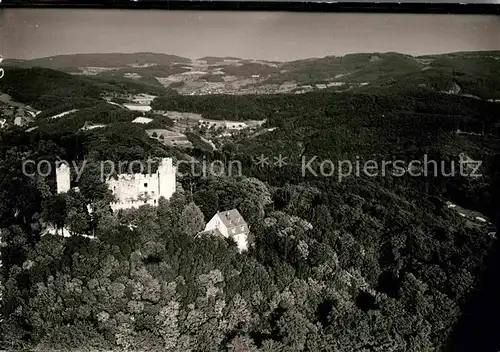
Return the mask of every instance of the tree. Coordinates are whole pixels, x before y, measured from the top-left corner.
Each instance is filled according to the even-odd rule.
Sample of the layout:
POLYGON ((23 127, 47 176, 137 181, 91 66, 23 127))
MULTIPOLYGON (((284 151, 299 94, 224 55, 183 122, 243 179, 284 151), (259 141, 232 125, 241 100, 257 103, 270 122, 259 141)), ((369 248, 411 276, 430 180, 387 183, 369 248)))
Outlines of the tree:
POLYGON ((249 336, 244 335, 242 336, 237 336, 232 340, 231 341, 228 346, 228 351, 231 352, 258 352, 259 350, 255 345, 253 341, 249 336))
POLYGON ((81 193, 88 203, 100 201, 104 201, 109 203, 113 197, 111 191, 105 182, 107 180, 101 179, 103 170, 101 170, 102 164, 94 162, 85 162, 78 167, 82 170, 81 177, 78 181, 78 186, 81 193))
POLYGON ((87 234, 91 229, 91 218, 88 210, 87 203, 85 199, 81 193, 71 190, 66 194, 66 201, 67 207, 66 218, 64 222, 67 226, 70 232, 77 234, 87 234))
POLYGON ((159 225, 164 228, 175 229, 179 229, 181 216, 188 202, 185 192, 182 188, 178 187, 176 191, 169 200, 167 200, 161 196, 158 202, 157 212, 159 225))
POLYGON ((164 343, 164 348, 167 350, 172 350, 176 346, 180 333, 178 325, 179 303, 176 301, 170 301, 167 305, 162 308, 159 313, 155 318, 159 334, 162 338, 164 343))
POLYGON ((63 229, 67 215, 66 194, 57 194, 45 200, 42 204, 42 219, 52 225, 57 229, 63 229))
POLYGON ((194 235, 203 230, 205 226, 205 222, 203 214, 197 205, 193 202, 190 202, 184 209, 181 215, 179 223, 182 231, 188 235, 194 235))

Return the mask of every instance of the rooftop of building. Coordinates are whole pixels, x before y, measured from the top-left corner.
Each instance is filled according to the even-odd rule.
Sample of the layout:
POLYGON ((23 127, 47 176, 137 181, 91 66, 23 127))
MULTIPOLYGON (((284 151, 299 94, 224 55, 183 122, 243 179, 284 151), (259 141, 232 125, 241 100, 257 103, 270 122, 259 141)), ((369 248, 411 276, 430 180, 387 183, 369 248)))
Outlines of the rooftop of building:
POLYGON ((227 228, 238 226, 246 225, 246 222, 241 215, 237 209, 231 209, 231 210, 219 212, 217 214, 223 223, 227 228))

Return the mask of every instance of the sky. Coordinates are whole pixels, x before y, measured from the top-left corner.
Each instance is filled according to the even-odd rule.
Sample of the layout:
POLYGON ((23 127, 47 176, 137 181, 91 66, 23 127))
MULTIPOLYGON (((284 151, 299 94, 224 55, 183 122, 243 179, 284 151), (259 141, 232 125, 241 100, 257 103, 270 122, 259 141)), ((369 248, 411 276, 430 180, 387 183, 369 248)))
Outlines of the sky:
POLYGON ((230 56, 243 58, 282 61, 359 52, 398 52, 416 55, 461 51, 486 50, 500 50, 500 17, 477 15, 382 14, 339 13, 192 11, 83 9, 39 9, 0 9, 0 54, 5 58, 26 59, 64 54, 85 53, 117 53, 150 52, 173 54, 195 59, 205 56, 230 56))

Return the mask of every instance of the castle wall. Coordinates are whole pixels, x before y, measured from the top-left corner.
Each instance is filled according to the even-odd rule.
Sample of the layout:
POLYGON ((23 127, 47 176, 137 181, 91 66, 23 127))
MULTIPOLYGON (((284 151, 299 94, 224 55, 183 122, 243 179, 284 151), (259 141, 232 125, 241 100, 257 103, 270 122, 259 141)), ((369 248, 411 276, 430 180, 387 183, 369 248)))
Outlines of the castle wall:
POLYGON ((63 163, 59 165, 59 166, 56 170, 56 175, 57 193, 59 194, 68 192, 70 188, 70 170, 69 166, 65 163, 63 163))
POLYGON ((158 198, 153 198, 155 199, 151 199, 144 201, 138 200, 134 201, 120 202, 116 202, 110 203, 110 206, 113 211, 116 211, 124 209, 138 208, 139 207, 145 205, 157 206, 158 202, 158 198))
POLYGON ((172 159, 167 158, 163 160, 158 169, 159 195, 164 197, 168 199, 175 193, 176 189, 176 167, 173 166, 172 159))
POLYGON ((159 183, 159 176, 156 174, 149 175, 139 174, 134 174, 130 175, 124 174, 126 175, 119 175, 117 179, 111 179, 107 181, 108 187, 110 188, 118 202, 128 202, 144 198, 144 199, 153 198, 158 198, 160 194, 159 183))
MULTIPOLYGON (((164 158, 160 164, 157 173, 153 174, 121 174, 114 178, 109 178, 106 183, 115 197, 116 201, 110 204, 113 210, 125 209, 138 207, 145 204, 156 206, 160 197, 164 197, 169 200, 176 190, 176 171, 171 158, 164 158)), ((68 165, 63 162, 56 170, 57 193, 64 193, 70 191, 70 169, 68 165)))

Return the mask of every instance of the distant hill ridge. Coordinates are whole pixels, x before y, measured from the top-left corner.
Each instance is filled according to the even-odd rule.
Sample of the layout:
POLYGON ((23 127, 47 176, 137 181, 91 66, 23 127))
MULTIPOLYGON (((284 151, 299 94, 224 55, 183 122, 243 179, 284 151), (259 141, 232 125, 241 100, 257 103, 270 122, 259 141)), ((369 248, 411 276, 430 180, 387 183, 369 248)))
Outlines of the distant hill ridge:
POLYGON ((159 65, 167 65, 175 63, 191 63, 190 59, 179 56, 166 54, 146 52, 141 52, 137 53, 101 53, 79 54, 58 55, 27 60, 12 59, 3 61, 7 64, 12 64, 18 66, 24 66, 28 67, 37 66, 56 69, 62 69, 82 67, 100 67, 113 68, 129 66, 133 64, 142 65, 152 63, 159 65))
POLYGON ((326 56, 322 58, 312 58, 283 62, 207 56, 196 60, 174 55, 144 52, 140 53, 111 53, 60 55, 29 60, 4 60, 5 65, 23 68, 42 67, 76 74, 91 75, 107 81, 123 81, 139 83, 159 89, 163 88, 165 82, 175 82, 180 85, 193 82, 192 87, 208 83, 224 83, 223 77, 229 80, 238 79, 256 92, 266 91, 266 87, 295 84, 298 89, 323 89, 328 85, 328 89, 365 91, 383 89, 396 86, 426 89, 453 94, 453 89, 459 87, 460 94, 486 99, 500 99, 500 82, 497 75, 500 70, 500 51, 475 51, 416 56, 392 52, 380 53, 353 53, 340 56, 326 56), (93 68, 88 71, 82 68, 93 68))
MULTIPOLYGON (((164 65, 172 63, 190 63, 192 59, 176 55, 162 53, 146 52, 138 52, 136 53, 87 53, 65 54, 43 57, 32 59, 19 59, 13 58, 5 59, 4 63, 28 63, 32 66, 39 66, 51 68, 53 66, 57 68, 72 67, 116 67, 137 64, 155 63, 159 65, 164 65)), ((466 51, 464 52, 456 52, 437 54, 430 54, 414 56, 409 54, 394 52, 371 52, 349 53, 342 55, 329 55, 322 57, 314 57, 302 59, 286 61, 281 61, 282 64, 288 63, 305 62, 328 59, 357 59, 369 57, 373 55, 381 55, 385 57, 392 56, 397 56, 411 58, 432 58, 436 59, 445 57, 454 58, 460 57, 465 58, 474 58, 492 56, 496 56, 500 57, 500 51, 466 51)), ((223 57, 211 56, 206 56, 197 59, 213 64, 226 60, 254 61, 270 62, 277 63, 277 60, 252 59, 227 56, 223 57)))

